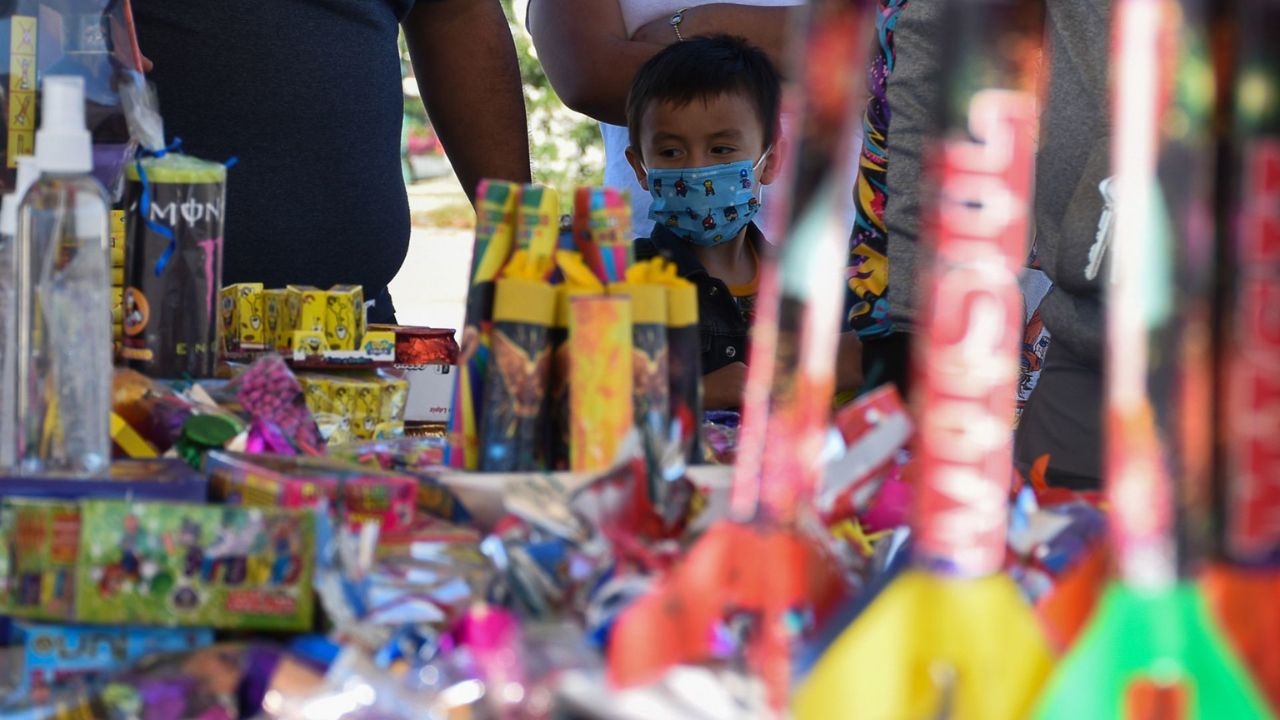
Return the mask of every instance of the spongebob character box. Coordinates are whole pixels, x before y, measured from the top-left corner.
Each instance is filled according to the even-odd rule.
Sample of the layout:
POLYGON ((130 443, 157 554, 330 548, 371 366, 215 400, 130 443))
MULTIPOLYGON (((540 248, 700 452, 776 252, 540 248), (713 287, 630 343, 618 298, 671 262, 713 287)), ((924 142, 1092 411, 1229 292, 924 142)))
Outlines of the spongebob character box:
POLYGON ((263 287, 262 283, 241 283, 223 288, 220 294, 220 316, 225 347, 233 351, 252 351, 265 349, 266 334, 267 328, 264 316, 263 287))
POLYGON ((330 349, 340 351, 352 351, 357 350, 365 332, 365 315, 362 287, 352 285, 337 285, 328 291, 326 299, 325 334, 330 349))
POLYGON ((76 618, 88 623, 192 626, 301 632, 311 627, 313 610, 312 577, 314 566, 314 517, 308 511, 174 503, 132 503, 104 500, 81 501, 80 545, 76 566, 76 618))

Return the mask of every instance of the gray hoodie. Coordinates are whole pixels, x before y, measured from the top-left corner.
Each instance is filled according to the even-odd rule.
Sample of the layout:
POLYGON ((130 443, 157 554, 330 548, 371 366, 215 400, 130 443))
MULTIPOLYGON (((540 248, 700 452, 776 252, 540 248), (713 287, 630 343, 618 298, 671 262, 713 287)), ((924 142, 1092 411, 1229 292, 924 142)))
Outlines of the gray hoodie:
MULTIPOLYGON (((1101 305, 1101 268, 1091 261, 1105 256, 1095 247, 1106 204, 1100 187, 1109 174, 1109 121, 1107 75, 1111 0, 1046 0, 1046 70, 1050 73, 1047 101, 1042 111, 1035 195, 1036 243, 1040 266, 1055 285, 1039 308, 1055 344, 1084 364, 1098 366, 1103 332, 1101 305)), ((889 134, 888 198, 885 217, 889 237, 890 311, 895 327, 912 329, 916 313, 922 252, 919 241, 921 200, 929 198, 922 184, 922 157, 939 132, 936 108, 940 107, 941 53, 947 30, 942 21, 943 0, 912 0, 899 18, 895 38, 897 63, 888 83, 888 97, 893 113, 889 134)))

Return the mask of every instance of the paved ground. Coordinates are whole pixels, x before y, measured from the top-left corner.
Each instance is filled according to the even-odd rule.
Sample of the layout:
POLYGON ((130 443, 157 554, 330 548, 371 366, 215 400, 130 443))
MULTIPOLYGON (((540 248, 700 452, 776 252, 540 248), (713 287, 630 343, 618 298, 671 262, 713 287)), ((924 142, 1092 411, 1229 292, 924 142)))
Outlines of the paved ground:
POLYGON ((409 186, 410 206, 414 224, 408 255, 400 272, 389 286, 401 324, 439 327, 462 328, 470 262, 473 245, 473 230, 458 227, 474 219, 465 195, 454 177, 452 175, 409 186))

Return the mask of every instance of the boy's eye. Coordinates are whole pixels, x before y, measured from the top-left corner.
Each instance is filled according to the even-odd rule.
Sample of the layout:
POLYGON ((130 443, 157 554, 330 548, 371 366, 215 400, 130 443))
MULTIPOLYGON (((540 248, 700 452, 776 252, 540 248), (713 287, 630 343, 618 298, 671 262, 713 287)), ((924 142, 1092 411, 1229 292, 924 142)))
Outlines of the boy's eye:
POLYGON ((726 155, 735 153, 737 149, 731 146, 720 145, 718 146, 714 146, 711 151, 713 155, 726 155))
POLYGON ((676 148, 666 148, 659 150, 658 155, 663 158, 668 159, 674 159, 680 157, 682 153, 680 149, 676 148))

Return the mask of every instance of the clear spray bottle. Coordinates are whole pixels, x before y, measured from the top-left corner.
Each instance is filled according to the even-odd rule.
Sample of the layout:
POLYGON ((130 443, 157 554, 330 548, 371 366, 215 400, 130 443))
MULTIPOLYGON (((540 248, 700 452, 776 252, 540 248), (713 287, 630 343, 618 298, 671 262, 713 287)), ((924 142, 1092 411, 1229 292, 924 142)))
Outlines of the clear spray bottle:
POLYGON ((19 156, 16 160, 17 168, 15 189, 0 200, 0 470, 14 466, 18 446, 16 400, 17 390, 16 377, 18 348, 17 331, 17 293, 16 244, 18 205, 39 174, 38 164, 34 156, 19 156))
POLYGON ((112 375, 109 285, 109 202, 103 187, 92 177, 92 140, 85 126, 83 79, 77 77, 49 76, 44 79, 41 124, 36 136, 36 155, 41 174, 19 205, 17 254, 18 258, 18 463, 23 472, 67 471, 90 474, 104 469, 110 461, 109 419, 112 375))

